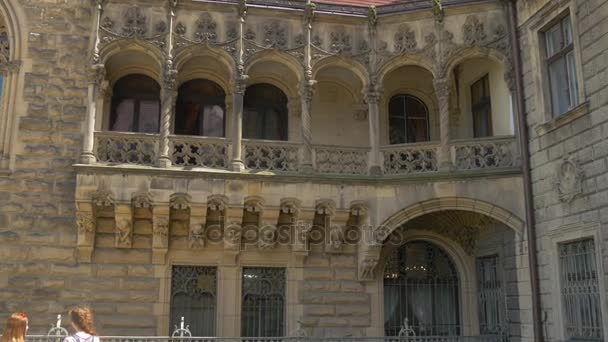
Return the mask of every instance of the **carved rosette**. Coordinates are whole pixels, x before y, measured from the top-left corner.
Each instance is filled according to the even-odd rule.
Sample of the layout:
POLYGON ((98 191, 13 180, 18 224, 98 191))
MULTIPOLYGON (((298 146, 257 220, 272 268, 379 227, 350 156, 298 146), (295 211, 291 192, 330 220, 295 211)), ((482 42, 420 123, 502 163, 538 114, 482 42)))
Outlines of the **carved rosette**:
POLYGON ((118 248, 131 248, 132 244, 132 234, 133 232, 132 217, 120 216, 116 218, 115 225, 115 246, 118 248))
POLYGON ((555 187, 559 200, 564 203, 570 203, 574 198, 583 193, 582 181, 584 174, 577 161, 573 157, 569 156, 569 157, 564 158, 557 168, 556 173, 555 187))
POLYGON ((258 240, 258 248, 261 250, 269 250, 275 248, 277 242, 278 232, 276 225, 264 225, 259 229, 258 240))

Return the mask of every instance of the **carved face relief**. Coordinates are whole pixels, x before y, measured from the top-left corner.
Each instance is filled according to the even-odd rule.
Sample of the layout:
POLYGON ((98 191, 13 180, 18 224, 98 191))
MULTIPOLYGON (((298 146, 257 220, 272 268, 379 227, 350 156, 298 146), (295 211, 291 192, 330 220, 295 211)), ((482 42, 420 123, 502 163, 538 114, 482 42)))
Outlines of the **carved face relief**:
POLYGON ((565 158, 559 166, 557 172, 556 188, 560 201, 567 203, 571 202, 576 196, 582 193, 582 178, 583 174, 582 171, 575 160, 571 158, 565 158))

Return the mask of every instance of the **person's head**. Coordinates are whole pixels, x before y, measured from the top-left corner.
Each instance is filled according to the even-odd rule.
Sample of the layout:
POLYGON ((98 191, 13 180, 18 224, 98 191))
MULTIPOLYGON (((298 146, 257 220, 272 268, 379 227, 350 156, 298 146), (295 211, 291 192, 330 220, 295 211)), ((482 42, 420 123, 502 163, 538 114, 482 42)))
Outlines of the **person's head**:
POLYGON ((1 342, 24 342, 25 338, 28 328, 28 319, 26 313, 13 313, 8 319, 2 336, 0 339, 1 342))
POLYGON ((73 308, 69 311, 69 315, 72 323, 73 328, 78 331, 82 331, 91 335, 96 335, 96 333, 93 322, 93 314, 90 308, 85 306, 78 306, 73 308))

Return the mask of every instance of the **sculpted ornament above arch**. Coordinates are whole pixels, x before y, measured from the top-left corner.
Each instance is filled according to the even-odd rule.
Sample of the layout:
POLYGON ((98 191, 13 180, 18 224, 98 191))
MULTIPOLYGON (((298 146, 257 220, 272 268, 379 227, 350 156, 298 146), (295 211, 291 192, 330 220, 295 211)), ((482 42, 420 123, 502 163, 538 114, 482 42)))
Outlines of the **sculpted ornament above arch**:
POLYGON ((568 156, 563 159, 558 166, 556 172, 555 188, 558 195, 559 200, 564 203, 570 203, 572 200, 583 192, 582 183, 584 173, 576 159, 571 156, 568 156))

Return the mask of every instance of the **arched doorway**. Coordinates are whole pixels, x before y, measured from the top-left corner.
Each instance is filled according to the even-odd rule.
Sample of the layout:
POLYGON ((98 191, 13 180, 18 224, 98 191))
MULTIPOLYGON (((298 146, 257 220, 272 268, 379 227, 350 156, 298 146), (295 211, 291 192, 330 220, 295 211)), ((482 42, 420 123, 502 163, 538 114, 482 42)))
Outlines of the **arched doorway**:
POLYGON ((398 336, 405 323, 419 336, 453 336, 461 334, 459 290, 459 278, 455 265, 448 255, 436 245, 426 241, 416 240, 404 244, 390 252, 387 256, 383 277, 384 295, 384 330, 386 336, 398 336))

